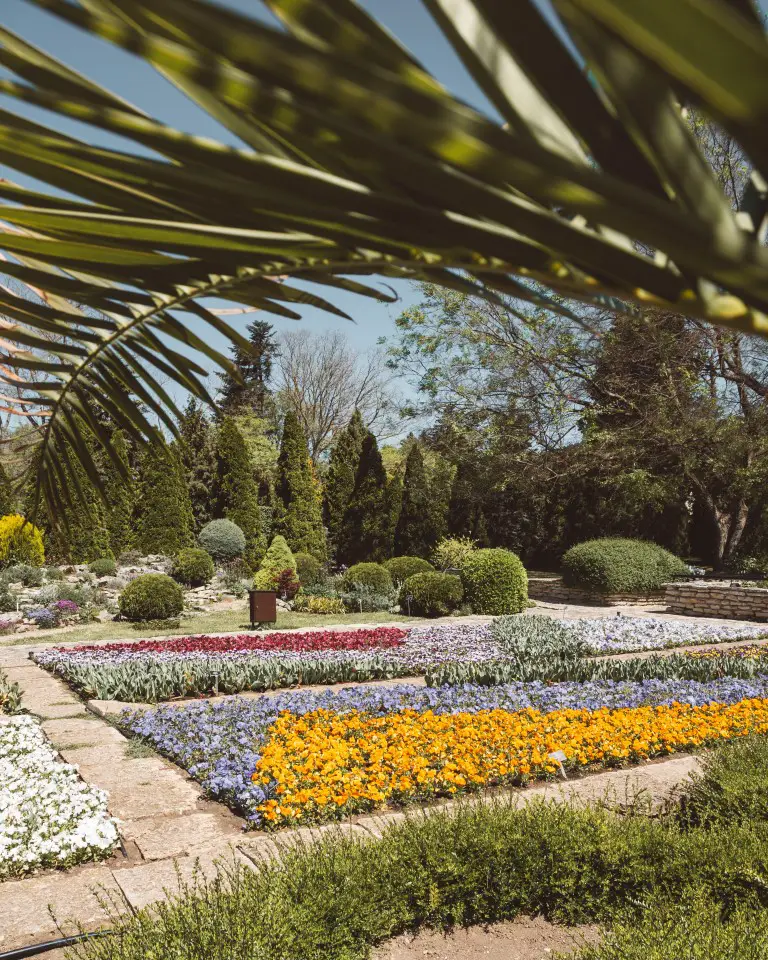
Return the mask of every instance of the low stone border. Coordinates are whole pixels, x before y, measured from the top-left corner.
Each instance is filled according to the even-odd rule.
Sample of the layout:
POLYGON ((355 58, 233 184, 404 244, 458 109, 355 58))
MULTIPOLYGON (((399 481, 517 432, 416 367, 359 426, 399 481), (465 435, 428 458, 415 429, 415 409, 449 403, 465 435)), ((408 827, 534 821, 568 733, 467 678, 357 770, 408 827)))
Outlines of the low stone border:
POLYGON ((565 586, 561 577, 557 576, 547 577, 528 577, 528 594, 530 599, 537 601, 561 604, 571 604, 591 606, 610 606, 631 604, 637 606, 647 606, 658 605, 664 598, 663 592, 646 596, 641 596, 630 594, 614 594, 602 595, 576 588, 565 586))
POLYGON ((666 584, 665 599, 669 612, 675 614, 745 620, 768 621, 768 590, 759 587, 739 586, 729 582, 705 583, 697 582, 666 584))

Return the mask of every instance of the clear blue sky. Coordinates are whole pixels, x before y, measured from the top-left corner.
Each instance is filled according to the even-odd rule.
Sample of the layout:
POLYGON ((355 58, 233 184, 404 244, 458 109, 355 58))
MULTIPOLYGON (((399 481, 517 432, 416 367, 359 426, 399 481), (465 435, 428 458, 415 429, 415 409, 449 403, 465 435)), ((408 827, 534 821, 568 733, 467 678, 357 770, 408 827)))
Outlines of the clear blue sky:
MULTIPOLYGON (((0 0, 0 22, 50 53, 135 103, 150 114, 185 131, 215 137, 226 142, 236 142, 228 132, 200 110, 142 61, 102 41, 95 39, 20 0, 0 0)), ((454 93, 479 108, 492 112, 483 95, 468 76, 421 3, 411 0, 362 0, 362 5, 371 12, 417 55, 427 68, 454 93)), ((418 300, 418 292, 410 283, 394 283, 401 300, 395 305, 378 304, 366 298, 333 293, 334 301, 355 319, 355 325, 310 308, 302 309, 305 325, 314 330, 341 328, 356 347, 365 348, 372 346, 378 338, 393 331, 394 319, 403 308, 418 300)), ((70 132, 90 142, 125 147, 123 140, 0 97, 11 110, 23 109, 29 117, 70 132)), ((227 0, 227 5, 271 22, 271 16, 259 0, 227 0)), ((0 166, 0 175, 29 184, 34 184, 17 172, 0 166)), ((275 317, 273 321, 277 329, 294 328, 296 323, 275 317)), ((244 326, 248 317, 237 319, 238 325, 244 326)), ((548 0, 540 0, 549 12, 548 0)), ((764 10, 768 0, 759 0, 764 10)))

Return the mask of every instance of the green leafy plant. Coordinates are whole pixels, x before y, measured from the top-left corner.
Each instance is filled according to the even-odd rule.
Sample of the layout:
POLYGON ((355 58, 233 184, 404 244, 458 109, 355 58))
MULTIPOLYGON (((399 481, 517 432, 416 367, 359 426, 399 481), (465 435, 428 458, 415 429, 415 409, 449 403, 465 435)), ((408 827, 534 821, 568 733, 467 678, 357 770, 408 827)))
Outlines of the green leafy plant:
POLYGON ((4 567, 14 564, 21 564, 39 567, 45 563, 45 555, 42 534, 40 530, 21 515, 15 514, 0 518, 0 567, 4 567))
POLYGON ((460 572, 465 598, 475 613, 498 615, 519 613, 526 608, 527 600, 527 575, 522 563, 516 555, 510 551, 499 549, 483 549, 470 552, 461 563, 460 572))
POLYGON ((117 567, 114 560, 106 557, 91 561, 88 567, 89 571, 96 577, 114 577, 117 572, 117 567))
POLYGON ((42 568, 21 563, 19 564, 12 564, 3 571, 3 577, 7 583, 13 583, 21 582, 24 586, 31 587, 38 587, 42 585, 43 581, 43 572, 42 568))
POLYGON ((468 537, 445 537, 440 540, 435 548, 433 555, 433 560, 436 567, 443 571, 451 569, 460 569, 463 562, 476 548, 476 541, 468 537))
POLYGON ((402 584, 410 577, 416 574, 434 572, 434 568, 430 562, 419 557, 409 556, 403 556, 399 557, 395 557, 385 561, 382 565, 386 568, 394 582, 402 584))
POLYGON ((166 620, 178 617, 183 609, 183 594, 179 585, 166 574, 144 574, 131 581, 122 592, 117 600, 121 617, 131 621, 141 621, 166 620))
POLYGON ((324 567, 315 557, 307 553, 301 552, 294 554, 297 574, 302 586, 316 585, 324 580, 324 567))
POLYGON ((21 712, 22 697, 22 693, 21 689, 17 683, 9 681, 7 675, 0 669, 0 715, 5 714, 13 714, 21 712))
POLYGON ((221 562, 230 561, 243 556, 246 548, 246 539, 244 533, 233 521, 226 519, 216 519, 205 525, 198 536, 199 544, 215 559, 221 562))
POLYGON ((45 577, 48 582, 59 581, 64 580, 64 572, 58 567, 45 567, 45 577))
POLYGON ((463 600, 464 592, 460 578, 453 575, 434 572, 416 573, 407 579, 402 587, 400 601, 402 610, 418 616, 431 617, 446 616, 458 608, 463 600))
POLYGON ((302 612, 312 614, 324 615, 337 614, 341 615, 346 613, 346 609, 344 603, 340 597, 334 597, 316 596, 300 592, 294 599, 293 608, 294 612, 302 612))
POLYGON ((648 594, 660 591, 664 583, 676 577, 685 576, 688 569, 684 563, 668 551, 651 542, 618 538, 604 538, 585 542, 573 547, 564 555, 562 563, 563 581, 567 586, 590 590, 600 594, 648 594))
POLYGON ((345 589, 350 590, 357 586, 367 587, 382 594, 389 593, 393 590, 393 582, 389 571, 379 563, 361 562, 349 567, 344 573, 342 582, 345 589))
POLYGON ((255 576, 253 582, 254 589, 269 590, 277 590, 279 580, 285 571, 290 571, 296 578, 297 570, 296 560, 283 535, 277 535, 273 539, 255 576))
POLYGON ((209 583, 214 576, 215 568, 211 555, 206 551, 200 548, 185 548, 178 553, 174 559, 170 575, 178 582, 193 587, 209 583))

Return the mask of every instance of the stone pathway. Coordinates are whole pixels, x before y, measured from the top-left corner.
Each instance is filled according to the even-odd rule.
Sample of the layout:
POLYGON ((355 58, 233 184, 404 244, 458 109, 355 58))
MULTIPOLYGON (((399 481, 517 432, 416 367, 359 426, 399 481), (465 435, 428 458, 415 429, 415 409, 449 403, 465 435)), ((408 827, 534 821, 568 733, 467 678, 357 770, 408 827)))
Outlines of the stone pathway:
MULTIPOLYGON (((214 874, 218 860, 256 869, 265 859, 278 855, 282 845, 340 830, 365 840, 380 836, 384 829, 406 818, 402 811, 360 817, 345 825, 280 832, 271 836, 243 832, 244 822, 221 804, 205 799, 200 786, 179 768, 155 754, 145 756, 107 720, 114 704, 84 703, 64 684, 27 658, 32 644, 0 647, 0 666, 23 690, 23 706, 42 720, 43 729, 66 761, 77 765, 84 780, 108 791, 110 812, 119 819, 124 847, 106 861, 62 872, 48 871, 25 879, 0 882, 0 950, 7 950, 57 937, 58 929, 48 910, 49 905, 66 932, 74 932, 73 919, 85 929, 95 929, 109 921, 100 901, 107 897, 120 911, 135 911, 162 898, 177 887, 177 879, 190 880, 198 868, 205 876, 214 874)), ((699 766, 695 757, 681 755, 628 770, 599 773, 567 782, 542 784, 522 790, 494 791, 495 795, 514 796, 519 804, 540 797, 560 802, 663 805, 671 800, 682 782, 699 766)), ((596 616, 595 608, 565 608, 562 616, 596 616)), ((425 812, 455 808, 456 800, 428 807, 425 812)), ((531 609, 530 614, 553 612, 542 605, 531 609)), ((472 797, 462 803, 483 803, 483 797, 472 797)), ((637 615, 659 615, 643 607, 642 613, 637 615)), ((486 622, 489 618, 470 618, 474 622, 486 622)), ((422 677, 407 681, 423 683, 422 677)))

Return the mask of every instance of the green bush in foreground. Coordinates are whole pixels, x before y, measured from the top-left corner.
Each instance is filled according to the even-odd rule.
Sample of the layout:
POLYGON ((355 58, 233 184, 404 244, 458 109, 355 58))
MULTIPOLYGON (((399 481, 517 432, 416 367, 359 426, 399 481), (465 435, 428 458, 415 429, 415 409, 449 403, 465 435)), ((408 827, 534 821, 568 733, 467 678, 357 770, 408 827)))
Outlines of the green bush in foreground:
MULTIPOLYGON (((618 817, 605 810, 533 802, 524 808, 502 801, 409 817, 373 842, 333 831, 311 845, 282 846, 282 860, 263 863, 253 873, 232 867, 228 877, 183 890, 177 901, 161 902, 131 918, 114 920, 119 934, 79 946, 76 955, 91 960, 144 960, 149 957, 207 960, 213 956, 274 960, 364 960, 373 945, 407 930, 485 924, 538 913, 553 921, 570 924, 609 921, 613 918, 643 917, 646 905, 662 892, 670 903, 697 895, 724 909, 759 907, 765 896, 763 876, 768 849, 768 825, 732 826, 686 832, 673 825, 641 817, 618 817)), ((599 960, 620 960, 618 954, 603 954, 599 960)))
POLYGON ((118 598, 120 616, 130 621, 143 621, 173 619, 179 616, 183 609, 183 594, 181 588, 175 581, 165 574, 145 574, 138 577, 128 584, 118 598))
POLYGON ((433 617, 446 616, 461 605, 464 593, 460 578, 452 575, 436 572, 415 574, 406 580, 401 591, 401 606, 404 611, 416 616, 433 617))
POLYGON ((420 573, 428 573, 436 571, 431 563, 423 558, 412 556, 399 556, 387 560, 382 564, 389 573, 392 580, 396 583, 403 583, 410 577, 420 573))
POLYGON ((513 552, 501 549, 482 549, 472 551, 466 555, 461 564, 460 573, 466 601, 471 605, 474 613, 498 616, 519 613, 526 608, 527 600, 527 575, 523 564, 513 552))
POLYGON ((208 552, 200 548, 185 548, 178 553, 173 562, 171 573, 173 579, 180 583, 193 587, 209 583, 214 576, 215 570, 213 559, 208 552))
POLYGON ((664 583, 676 577, 684 576, 689 568, 682 561, 671 553, 658 545, 645 541, 617 538, 605 538, 588 541, 571 548, 563 557, 562 566, 564 584, 601 594, 648 594, 660 591, 664 583))
POLYGON ((343 583, 346 590, 351 590, 358 585, 369 588, 379 594, 389 594, 393 589, 393 582, 389 572, 383 565, 376 563, 363 562, 352 565, 344 574, 343 583))

